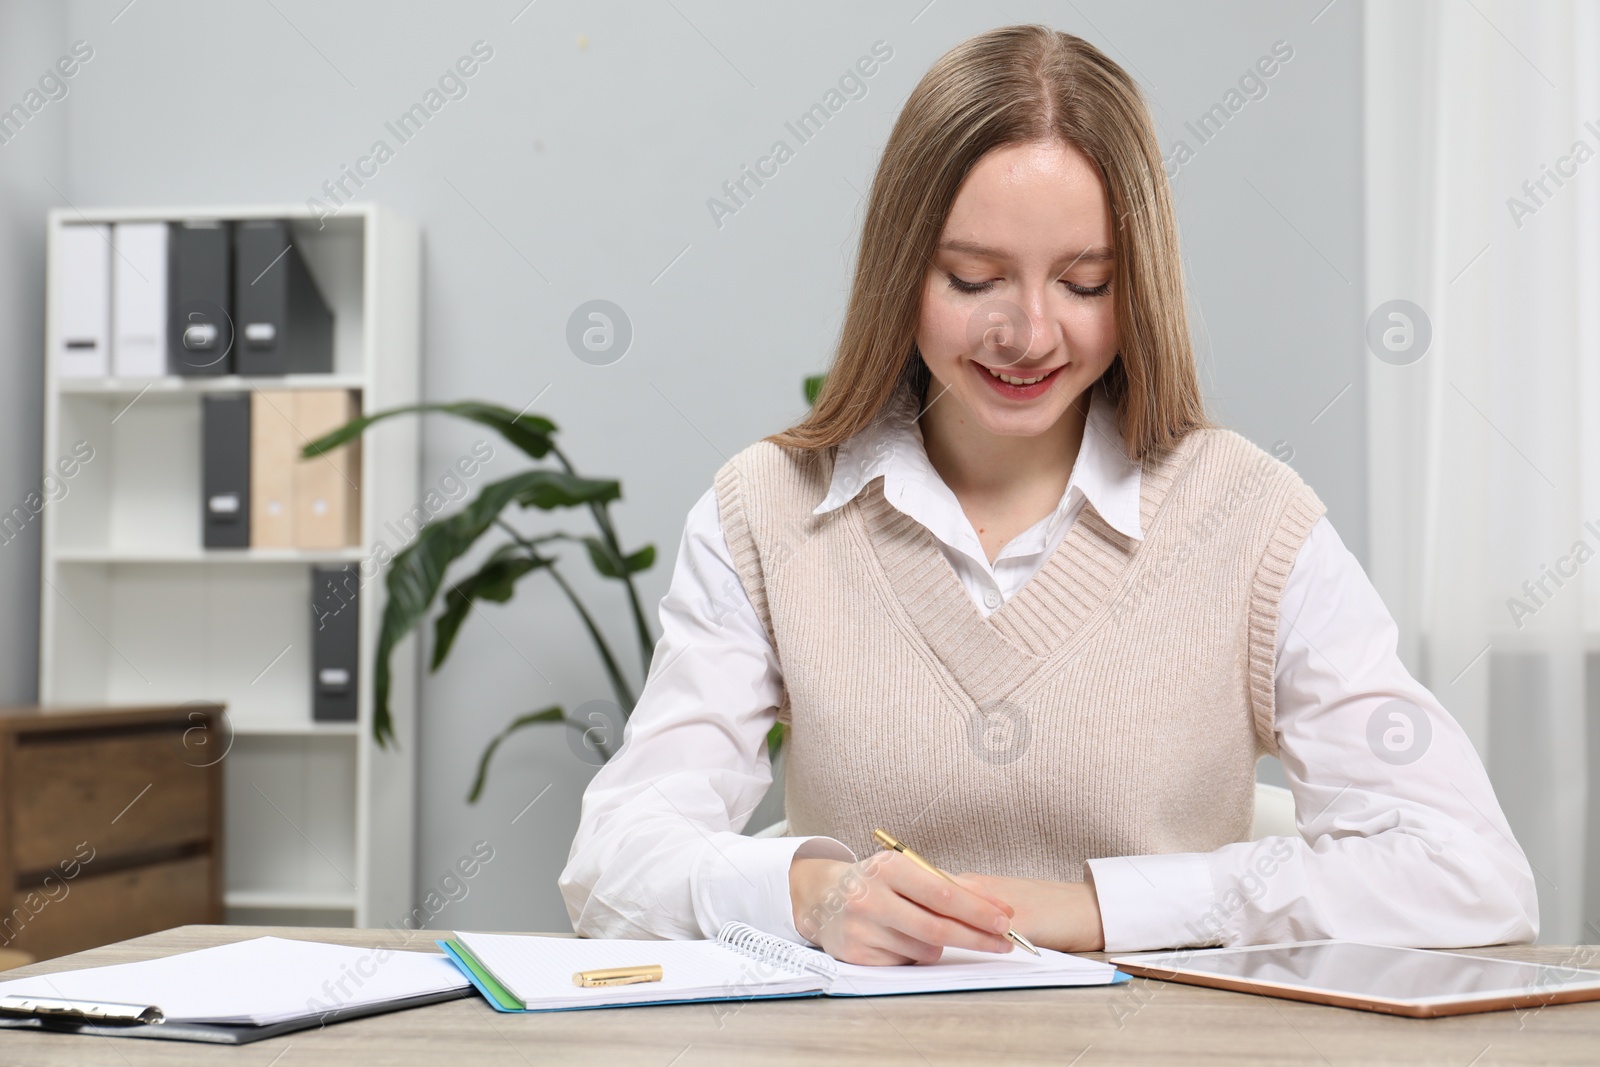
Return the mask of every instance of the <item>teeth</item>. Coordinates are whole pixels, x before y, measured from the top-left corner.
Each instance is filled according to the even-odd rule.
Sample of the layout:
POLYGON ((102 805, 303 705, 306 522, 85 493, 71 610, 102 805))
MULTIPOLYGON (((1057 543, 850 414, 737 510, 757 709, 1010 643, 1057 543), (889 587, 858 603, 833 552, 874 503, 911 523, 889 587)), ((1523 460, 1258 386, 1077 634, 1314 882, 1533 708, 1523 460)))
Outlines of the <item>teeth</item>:
POLYGON ((985 368, 993 376, 1008 384, 1017 385, 1021 386, 1034 384, 1044 379, 1049 373, 1031 378, 1022 378, 1014 377, 1002 374, 989 368, 985 368))

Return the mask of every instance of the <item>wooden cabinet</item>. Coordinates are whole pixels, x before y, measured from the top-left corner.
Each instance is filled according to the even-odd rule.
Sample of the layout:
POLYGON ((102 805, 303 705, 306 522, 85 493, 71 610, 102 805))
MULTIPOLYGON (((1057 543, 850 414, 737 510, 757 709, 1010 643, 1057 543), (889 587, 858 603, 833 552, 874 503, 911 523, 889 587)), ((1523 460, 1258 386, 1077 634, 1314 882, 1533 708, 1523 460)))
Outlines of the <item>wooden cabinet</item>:
POLYGON ((180 705, 115 708, 0 708, 0 947, 18 949, 42 960, 180 925, 222 921, 222 767, 229 741, 221 704, 192 702, 180 705))

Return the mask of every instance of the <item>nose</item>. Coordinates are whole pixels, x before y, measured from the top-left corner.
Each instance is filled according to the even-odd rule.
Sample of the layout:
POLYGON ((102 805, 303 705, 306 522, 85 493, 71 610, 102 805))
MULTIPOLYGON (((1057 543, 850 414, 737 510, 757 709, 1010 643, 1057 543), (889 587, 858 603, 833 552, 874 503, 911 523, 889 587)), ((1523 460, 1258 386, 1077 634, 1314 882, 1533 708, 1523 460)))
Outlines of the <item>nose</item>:
POLYGON ((1005 297, 987 301, 974 312, 969 330, 970 348, 980 353, 984 362, 995 367, 1011 367, 1044 361, 1057 345, 1057 325, 1047 310, 1043 292, 1037 288, 1032 288, 1021 294, 1022 304, 1005 297))

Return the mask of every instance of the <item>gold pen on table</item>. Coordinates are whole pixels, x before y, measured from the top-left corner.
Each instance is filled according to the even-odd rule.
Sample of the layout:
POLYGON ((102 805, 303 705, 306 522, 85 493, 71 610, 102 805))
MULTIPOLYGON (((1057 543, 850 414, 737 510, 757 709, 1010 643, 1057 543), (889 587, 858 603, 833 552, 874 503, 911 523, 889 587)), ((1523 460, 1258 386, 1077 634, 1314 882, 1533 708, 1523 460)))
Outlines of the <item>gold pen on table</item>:
POLYGON ((661 965, 641 965, 637 966, 580 971, 573 974, 573 985, 584 987, 626 985, 647 982, 661 981, 663 977, 663 969, 661 965))
MULTIPOLYGON (((873 839, 883 848, 901 853, 922 868, 955 884, 960 885, 955 878, 927 861, 907 846, 879 827, 873 831, 873 839)), ((1005 936, 1024 949, 1037 956, 1041 955, 1038 949, 1023 935, 1014 929, 1009 929, 1005 936)))

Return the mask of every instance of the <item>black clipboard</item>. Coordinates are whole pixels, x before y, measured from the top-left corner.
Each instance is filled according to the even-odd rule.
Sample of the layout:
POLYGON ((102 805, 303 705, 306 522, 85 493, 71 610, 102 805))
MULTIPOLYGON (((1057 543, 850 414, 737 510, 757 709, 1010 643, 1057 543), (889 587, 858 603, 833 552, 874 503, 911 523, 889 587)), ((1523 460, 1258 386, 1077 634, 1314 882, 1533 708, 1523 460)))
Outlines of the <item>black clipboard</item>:
POLYGON ((268 1025, 226 1025, 160 1021, 159 1009, 154 1006, 96 1005, 89 1002, 51 1001, 52 1005, 78 1005, 80 1010, 58 1009, 36 1013, 0 1012, 0 1028, 108 1037, 178 1040, 215 1044, 238 1045, 362 1017, 473 996, 477 991, 471 986, 431 993, 374 1004, 336 1009, 268 1025), (130 1013, 102 1012, 95 1009, 105 1007, 133 1008, 130 1013))

